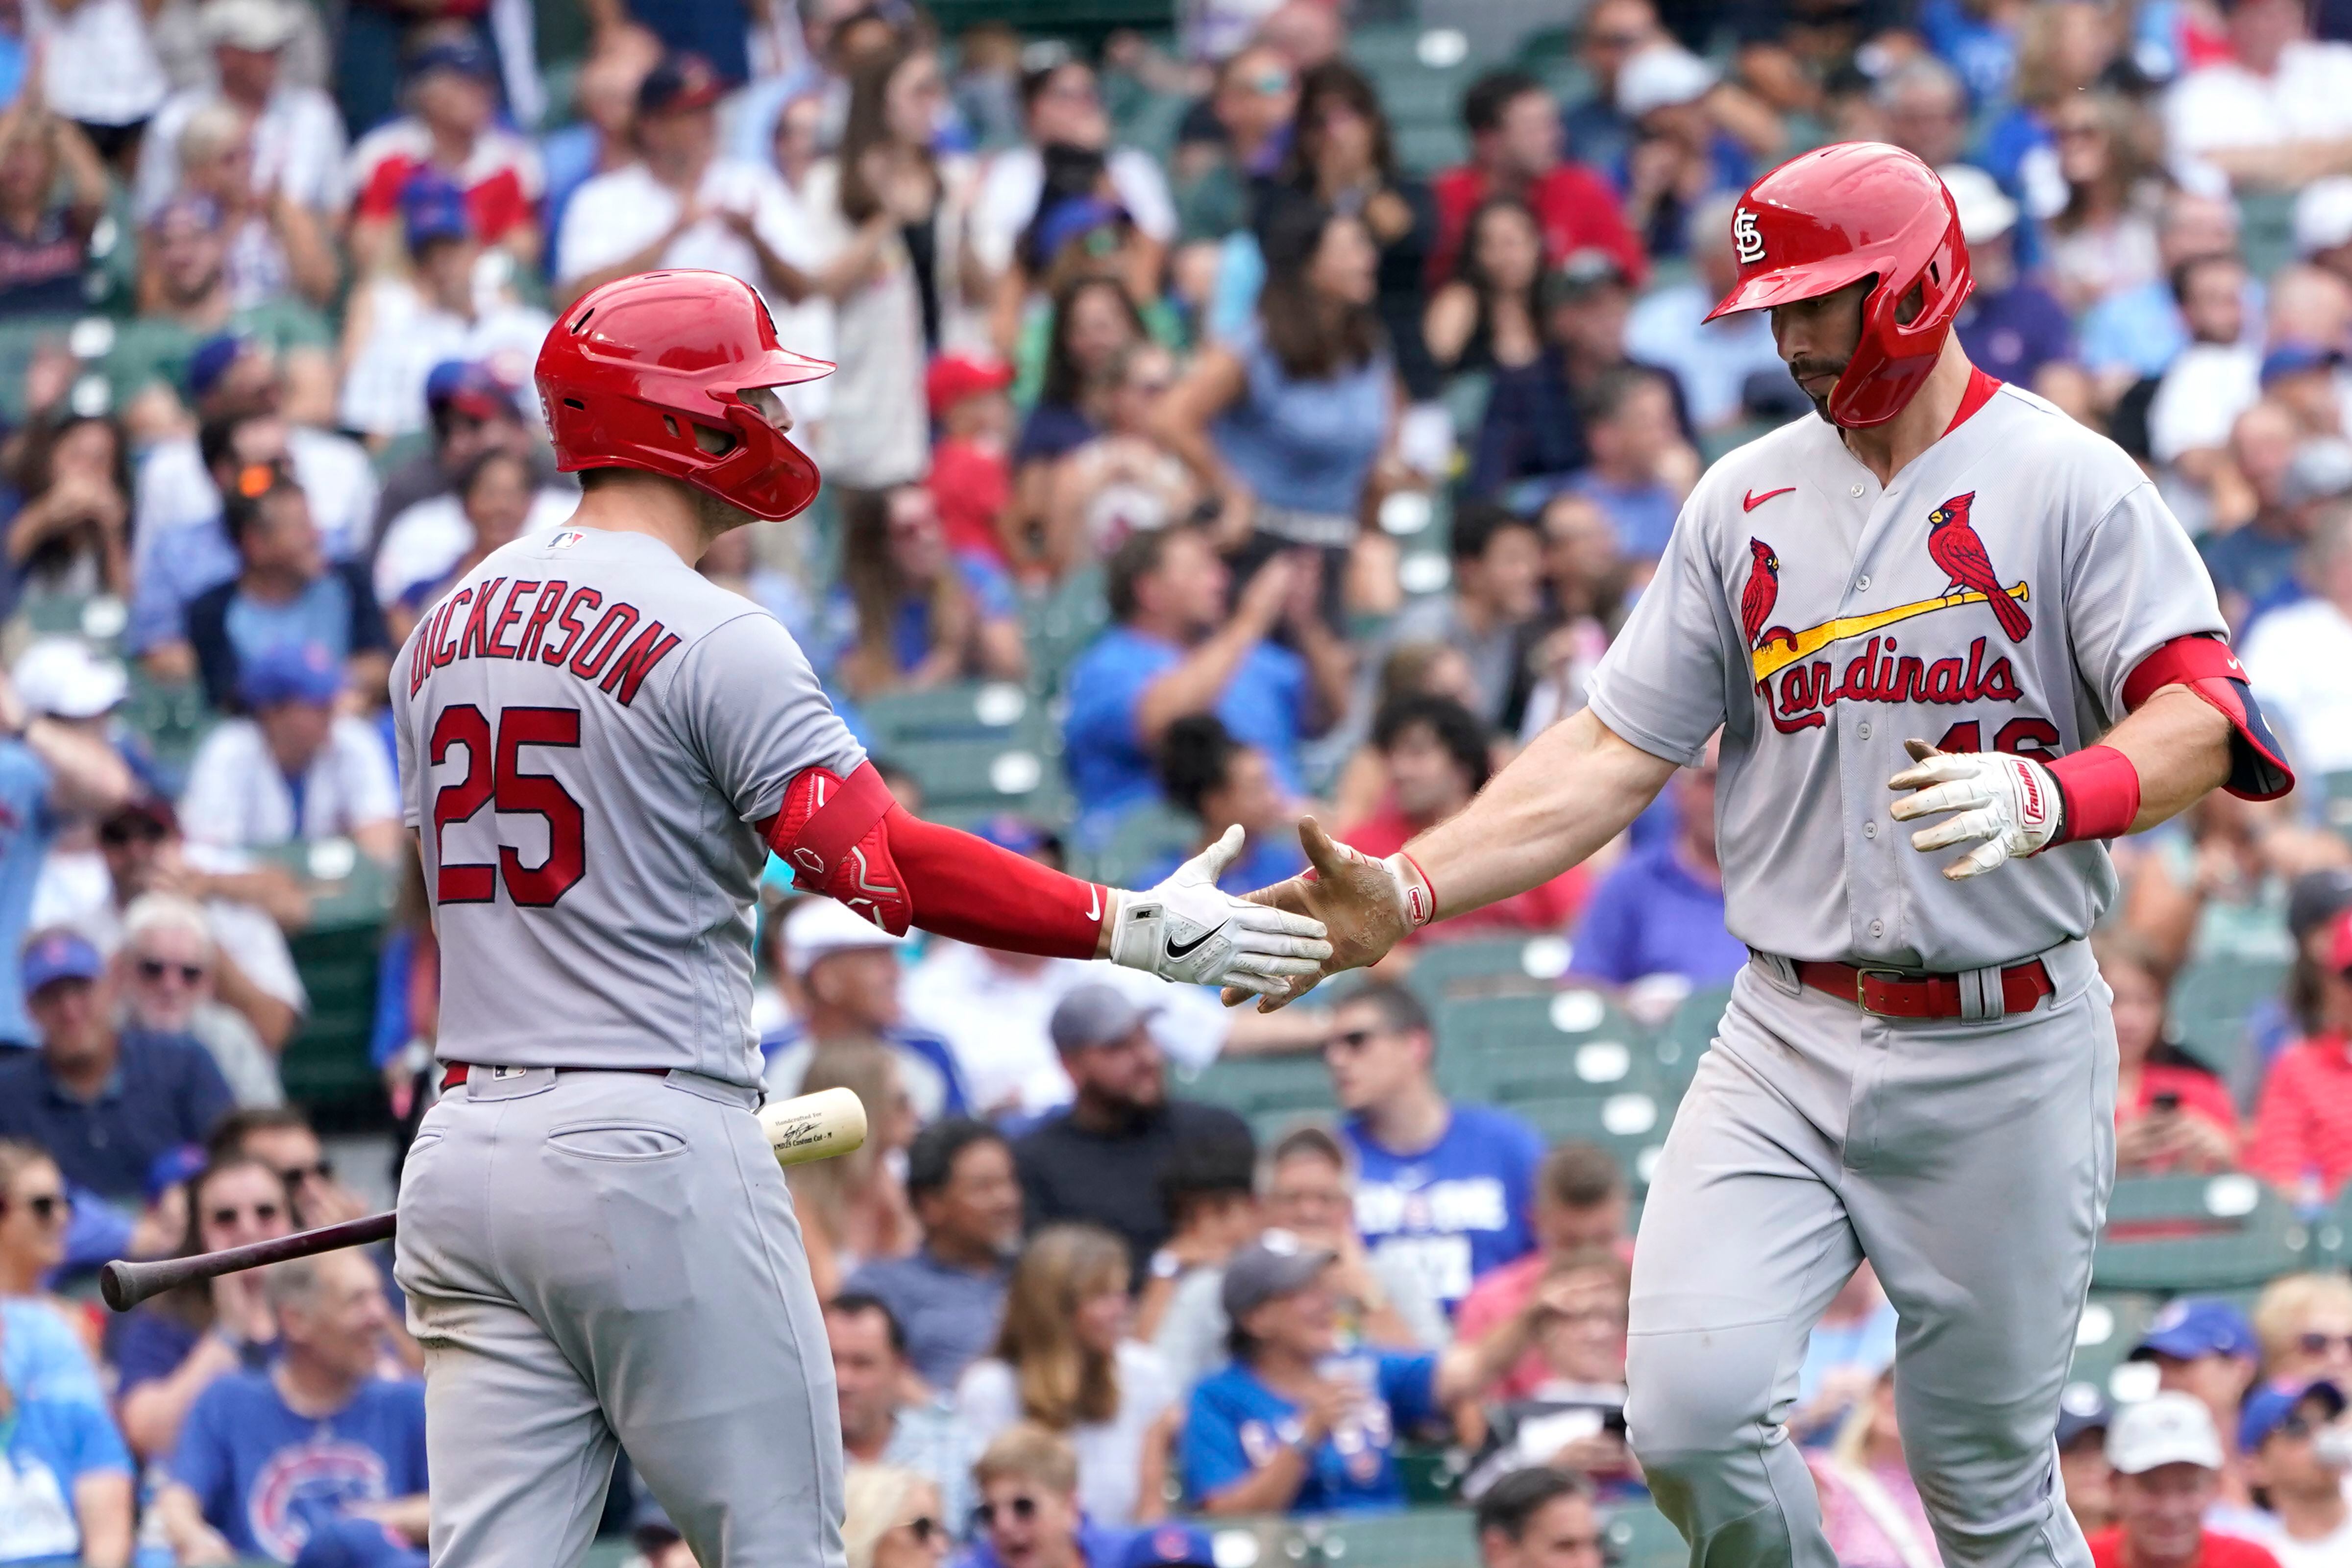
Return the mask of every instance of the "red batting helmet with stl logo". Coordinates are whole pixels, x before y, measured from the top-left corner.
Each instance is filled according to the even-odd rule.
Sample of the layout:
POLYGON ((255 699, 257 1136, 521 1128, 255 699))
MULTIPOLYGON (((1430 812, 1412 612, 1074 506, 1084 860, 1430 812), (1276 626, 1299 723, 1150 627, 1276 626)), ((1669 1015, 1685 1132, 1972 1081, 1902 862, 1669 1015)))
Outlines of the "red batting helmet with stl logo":
POLYGON ((786 519, 806 507, 817 494, 820 475, 814 461, 740 395, 750 389, 789 385, 830 374, 834 365, 782 348, 767 308, 751 286, 726 273, 667 269, 625 278, 593 289, 573 303, 551 329, 537 360, 536 378, 561 470, 626 467, 676 478, 764 520, 786 519))
POLYGON ((1864 300, 1861 341, 1829 395, 1829 416, 1840 426, 1865 427, 1885 423, 1902 410, 1931 372, 1958 310, 1973 288, 1968 255, 1953 199, 1931 167, 1906 152, 1882 142, 1847 142, 1817 149, 1786 162, 1751 184, 1735 209, 1731 230, 1739 280, 1706 319, 1821 297, 1868 277, 1876 280, 1864 300), (1898 307, 1916 286, 1921 308, 1908 322, 1898 320, 1898 307))

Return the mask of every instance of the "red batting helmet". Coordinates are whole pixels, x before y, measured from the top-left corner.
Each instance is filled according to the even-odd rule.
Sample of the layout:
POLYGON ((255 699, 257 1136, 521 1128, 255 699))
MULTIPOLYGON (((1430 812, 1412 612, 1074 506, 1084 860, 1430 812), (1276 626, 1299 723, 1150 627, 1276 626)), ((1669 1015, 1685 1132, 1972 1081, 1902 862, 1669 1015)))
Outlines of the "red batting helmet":
POLYGON ((792 517, 815 499, 821 477, 812 459, 740 396, 746 390, 808 382, 832 373, 834 365, 782 348, 768 310, 755 289, 737 278, 714 271, 667 269, 621 279, 588 292, 568 309, 547 335, 537 361, 536 380, 562 471, 620 466, 670 476, 765 520, 792 517))
POLYGON ((1874 275, 1876 282, 1864 300, 1861 341, 1829 395, 1830 417, 1843 427, 1867 427, 1889 421, 1906 405, 1932 369, 1955 316, 1972 288, 1968 255, 1953 199, 1931 167, 1907 152, 1880 142, 1848 142, 1820 148, 1786 162, 1751 184, 1736 207, 1731 228, 1739 281, 1706 319, 1820 297, 1874 275), (1897 307, 1916 285, 1922 292, 1922 308, 1907 324, 1897 320, 1897 307))

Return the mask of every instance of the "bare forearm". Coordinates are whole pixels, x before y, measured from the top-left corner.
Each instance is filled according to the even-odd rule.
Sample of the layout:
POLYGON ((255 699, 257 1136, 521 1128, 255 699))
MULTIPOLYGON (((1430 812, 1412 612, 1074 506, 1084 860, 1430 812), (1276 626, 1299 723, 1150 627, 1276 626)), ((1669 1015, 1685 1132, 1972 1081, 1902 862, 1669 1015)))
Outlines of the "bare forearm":
POLYGON ((68 810, 100 816, 111 811, 130 797, 136 783, 127 764, 114 749, 102 741, 47 718, 37 718, 26 728, 25 740, 54 773, 56 803, 68 810))
POLYGON ((1248 1479, 1203 1500, 1203 1511, 1211 1515, 1238 1515, 1286 1510, 1295 1500, 1307 1473, 1306 1457, 1301 1445, 1281 1448, 1272 1459, 1254 1471, 1248 1479))
POLYGON ((129 1474, 118 1472, 91 1472, 76 1482, 74 1489, 75 1512, 82 1538, 80 1560, 85 1568, 127 1568, 132 1552, 131 1487, 129 1474))
POLYGON ((2140 803, 2129 830, 2141 832, 2174 816, 2223 783, 2229 773, 2232 729, 2227 718, 2184 687, 2169 686, 2160 689, 2105 736, 2102 742, 2128 757, 2139 777, 2140 803))
POLYGON ((1161 735, 1178 719, 1207 710, 1215 703, 1260 636, 1255 628, 1233 620, 1193 650, 1184 661, 1146 689, 1138 703, 1137 724, 1146 746, 1156 747, 1161 735))
POLYGON ((224 952, 215 958, 215 986, 218 1001, 245 1017, 265 1047, 273 1054, 281 1051, 300 1016, 291 1005, 262 990, 224 952))
POLYGON ((1647 805, 1675 770, 1675 765, 1615 735, 1587 709, 1543 731, 1463 811, 1413 840, 1408 850, 1433 886, 1439 919, 1473 910, 1541 884, 1580 862, 1614 837, 1647 805))
POLYGON ((2233 184, 2276 187, 2294 187, 2325 176, 2352 171, 2352 138, 2291 142, 2278 145, 2215 149, 2199 155, 2200 160, 2221 170, 2233 184))

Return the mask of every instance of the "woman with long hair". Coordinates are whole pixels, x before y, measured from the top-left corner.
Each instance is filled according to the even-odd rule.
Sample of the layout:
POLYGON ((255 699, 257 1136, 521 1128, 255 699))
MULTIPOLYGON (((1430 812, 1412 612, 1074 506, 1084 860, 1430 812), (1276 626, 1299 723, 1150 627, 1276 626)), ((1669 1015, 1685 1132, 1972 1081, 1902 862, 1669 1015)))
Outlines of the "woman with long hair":
POLYGON ((1039 395, 1024 420, 1011 456, 1013 476, 1013 496, 1007 534, 1032 561, 1054 562, 1056 545, 1050 520, 1053 476, 1057 462, 1103 435, 1102 410, 1088 390, 1103 385, 1118 357, 1150 341, 1144 319, 1123 284, 1108 277, 1082 275, 1066 281, 1054 298, 1039 395))
POLYGON ((1926 1511, 1905 1460, 1895 1393, 1895 1370, 1889 1365, 1851 1413, 1828 1450, 1809 1459, 1821 1497, 1823 1529, 1841 1568, 1938 1568, 1941 1559, 1926 1511))
POLYGON ((79 1329, 84 1322, 79 1310, 50 1291, 47 1281, 67 1258, 67 1233, 73 1215, 72 1200, 56 1162, 42 1149, 27 1142, 0 1139, 0 1339, 5 1339, 9 1376, 28 1397, 102 1401, 97 1364, 79 1329))
POLYGON ((2113 93, 2082 93, 2057 103, 2050 110, 2051 132, 2055 142, 2057 172, 2065 191, 2063 205, 2048 219, 2047 268, 2053 289, 2070 311, 2078 314, 2107 296, 2137 287, 2162 276, 2154 210, 2162 184, 2146 142, 2147 133, 2140 114, 2127 100, 2113 93))
POLYGON ((70 415, 37 421, 26 433, 15 459, 16 486, 25 501, 6 527, 6 563, 16 580, 17 595, 76 595, 106 593, 126 597, 130 592, 129 530, 131 485, 127 442, 112 416, 70 415))
MULTIPOLYGON (((264 1366, 275 1353, 278 1330, 257 1272, 247 1271, 183 1284, 135 1310, 117 1324, 109 1356, 120 1371, 116 1414, 132 1451, 148 1460, 168 1456, 174 1449, 183 1420, 202 1391, 226 1373, 264 1366)), ((186 1191, 186 1226, 175 1256, 191 1256, 286 1235, 293 1228, 291 1201, 284 1181, 272 1167, 255 1158, 233 1155, 212 1162, 189 1181, 186 1191)))
POLYGON ((16 101, 0 114, 0 317, 78 312, 87 308, 84 281, 92 234, 107 211, 110 187, 104 164, 81 128, 45 106, 37 70, 28 72, 16 101))
POLYGON ((537 489, 529 458, 507 447, 491 447, 476 456, 459 471, 452 493, 468 533, 457 559, 444 571, 408 585, 385 609, 389 633, 394 647, 403 644, 423 613, 493 552, 520 535, 533 511, 537 489))
POLYGON ((1011 586, 1001 572, 986 563, 949 550, 932 496, 920 485, 906 484, 877 493, 855 493, 845 500, 841 585, 834 604, 835 620, 851 622, 833 673, 850 694, 860 699, 892 689, 919 689, 966 679, 1022 679, 1026 671, 1026 654, 1011 586))
POLYGON ((2126 1173, 2205 1173, 2231 1169, 2235 1165, 2242 1134, 2236 1107, 2227 1087, 2212 1073, 2166 1040, 2168 974, 2151 945, 2126 929, 2097 932, 2092 942, 2101 976, 2113 994, 2112 1009, 2118 1057, 2116 1110, 2117 1169, 2126 1173))
POLYGON ((877 1043, 856 1042, 825 1046, 813 1055, 797 1092, 805 1095, 837 1087, 849 1089, 866 1109, 870 1130, 864 1145, 848 1154, 794 1166, 786 1174, 803 1229, 812 1280, 820 1300, 831 1300, 843 1280, 869 1260, 904 1256, 914 1249, 919 1234, 903 1184, 895 1172, 893 1159, 911 1143, 919 1120, 887 1049, 877 1043))
POLYGON ((1470 216, 1454 277, 1431 298, 1423 320, 1423 338, 1433 362, 1444 372, 1490 371, 1502 374, 1533 366, 1544 348, 1538 297, 1544 264, 1543 242, 1533 211, 1515 197, 1495 197, 1481 205, 1470 216))
POLYGON ((1155 1349, 1127 1337, 1130 1315, 1129 1262, 1124 1243, 1108 1232, 1088 1225, 1056 1225, 1039 1231, 1026 1245, 1008 1286, 1003 1319, 993 1353, 967 1368, 955 1394, 959 1411, 981 1444, 1024 1419, 1065 1436, 1078 1458, 1078 1498, 1088 1518, 1097 1524, 1118 1525, 1158 1517, 1162 1509, 1162 1445, 1147 1439, 1180 1394, 1155 1349))

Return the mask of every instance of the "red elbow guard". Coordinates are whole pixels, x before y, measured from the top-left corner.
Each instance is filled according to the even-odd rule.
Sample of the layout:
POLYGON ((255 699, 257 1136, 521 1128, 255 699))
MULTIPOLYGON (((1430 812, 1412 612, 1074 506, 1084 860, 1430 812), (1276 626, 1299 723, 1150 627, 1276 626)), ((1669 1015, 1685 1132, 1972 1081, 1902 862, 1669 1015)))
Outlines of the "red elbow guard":
POLYGON ((2058 758, 2047 769, 2057 784, 2063 805, 2061 830, 2054 843, 2114 838, 2127 834, 2140 806, 2141 788, 2136 767, 2123 752, 2107 745, 2097 745, 2058 758))
POLYGON ((795 887, 831 897, 894 935, 903 935, 912 921, 914 905, 891 851, 884 819, 898 804, 869 761, 844 779, 823 768, 808 768, 790 781, 778 815, 766 825, 767 844, 793 868, 795 887))

